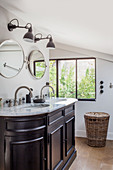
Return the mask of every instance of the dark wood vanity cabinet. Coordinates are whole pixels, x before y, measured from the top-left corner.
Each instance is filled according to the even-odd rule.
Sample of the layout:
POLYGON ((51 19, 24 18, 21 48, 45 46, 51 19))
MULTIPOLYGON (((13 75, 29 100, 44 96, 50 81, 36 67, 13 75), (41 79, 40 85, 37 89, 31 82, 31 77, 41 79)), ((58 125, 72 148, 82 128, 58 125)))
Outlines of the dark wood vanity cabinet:
POLYGON ((56 111, 52 113, 47 117, 49 117, 48 122, 48 168, 49 170, 58 169, 62 169, 64 163, 63 158, 64 152, 63 154, 64 150, 64 110, 58 110, 60 111, 56 111), (60 117, 57 116, 60 115, 60 117), (54 119, 51 118, 54 117, 54 119), (51 121, 52 120, 54 121, 51 121))
POLYGON ((76 157, 75 142, 75 105, 70 105, 63 109, 61 109, 50 114, 49 113, 48 120, 48 159, 48 169, 50 170, 57 169, 61 170, 62 169, 68 169, 72 162, 75 158, 76 157), (54 119, 51 118, 54 117, 54 119), (58 116, 59 114, 59 118, 58 116))
POLYGON ((17 140, 17 137, 12 139, 11 137, 5 137, 6 146, 5 159, 5 170, 38 170, 42 170, 44 166, 43 160, 44 154, 44 138, 42 137, 31 136, 34 138, 30 140, 30 139, 25 138, 27 139, 24 138, 22 139, 23 138, 17 140))
MULTIPOLYGON (((2 149, 2 154, 3 158, 0 163, 2 163, 1 167, 0 165, 0 170, 42 170, 46 169, 47 151, 46 153, 47 135, 47 128, 46 121, 47 123, 47 118, 45 115, 44 117, 34 116, 35 117, 17 118, 5 118, 4 121, 4 140, 3 138, 1 139, 5 141, 4 142, 4 146, 2 145, 1 144, 0 149, 2 149), (4 153, 3 151, 4 149, 4 153)), ((3 143, 3 141, 0 140, 0 144, 3 143)))
POLYGON ((75 133, 74 135, 75 121, 74 104, 71 105, 41 116, 35 116, 12 118, 1 118, 0 121, 0 170, 39 170, 68 169, 70 165, 76 156, 75 143, 75 133))

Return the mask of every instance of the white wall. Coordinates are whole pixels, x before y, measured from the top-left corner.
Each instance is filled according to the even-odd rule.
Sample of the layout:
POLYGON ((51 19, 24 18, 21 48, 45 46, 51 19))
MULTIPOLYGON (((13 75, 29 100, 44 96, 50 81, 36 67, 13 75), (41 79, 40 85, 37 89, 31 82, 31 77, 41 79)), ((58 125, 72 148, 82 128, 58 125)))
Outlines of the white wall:
POLYGON ((86 56, 87 58, 87 56, 92 57, 92 56, 95 57, 93 56, 100 58, 110 61, 113 61, 113 55, 108 54, 92 50, 80 48, 80 47, 73 46, 69 45, 71 46, 65 44, 59 43, 57 41, 56 46, 58 48, 52 51, 50 51, 50 58, 54 56, 55 58, 55 56, 60 57, 62 55, 64 57, 70 56, 70 57, 75 55, 76 58, 77 56, 77 58, 86 56))
MULTIPOLYGON (((29 57, 28 56, 32 50, 40 50, 44 55, 46 62, 47 65, 46 72, 43 78, 39 80, 37 80, 31 76, 31 75, 28 69, 26 69, 26 64, 24 64, 24 66, 20 73, 15 77, 13 78, 7 79, 0 76, 0 97, 4 98, 2 99, 10 98, 14 98, 14 93, 16 89, 20 86, 25 85, 34 89, 34 95, 40 94, 39 93, 39 92, 42 86, 45 85, 46 81, 50 80, 49 79, 49 66, 48 68, 49 60, 49 52, 47 48, 46 50, 46 43, 48 43, 44 41, 36 43, 37 44, 25 42, 23 39, 24 34, 28 31, 25 29, 16 29, 11 32, 9 32, 7 28, 7 23, 8 25, 9 21, 15 18, 19 19, 20 25, 25 25, 27 24, 20 19, 8 12, 4 9, 1 6, 0 9, 0 43, 5 40, 8 39, 12 39, 18 42, 22 47, 24 51, 25 57, 29 57)), ((25 89, 19 92, 20 97, 21 96, 22 96, 29 92, 25 89)), ((38 33, 38 29, 37 31, 35 30, 34 34, 38 33)), ((30 22, 29 20, 28 22, 30 22)))
MULTIPOLYGON (((93 51, 93 53, 94 54, 89 56, 96 56, 97 60, 96 58, 96 92, 97 96, 96 101, 80 101, 76 103, 76 120, 75 131, 75 135, 79 137, 86 137, 85 123, 84 118, 84 113, 93 111, 100 112, 106 112, 110 114, 110 118, 108 132, 108 137, 106 138, 113 140, 113 100, 113 88, 109 88, 110 83, 113 83, 113 67, 112 56, 107 55, 98 53, 93 51), (104 93, 102 94, 99 93, 99 83, 102 79, 104 82, 104 93), (111 61, 102 60, 104 59, 111 60, 111 61), (102 58, 104 58, 103 59, 99 59, 102 58)), ((76 50, 72 52, 71 50, 70 54, 69 56, 70 47, 68 48, 67 46, 63 48, 61 47, 63 46, 56 46, 60 49, 57 49, 51 52, 51 56, 50 58, 57 56, 59 58, 61 58, 63 55, 63 58, 70 57, 81 57, 86 56, 85 54, 93 54, 89 51, 87 50, 84 55, 83 55, 81 50, 79 49, 78 51, 76 50), (67 48, 67 52, 66 50, 67 48)))

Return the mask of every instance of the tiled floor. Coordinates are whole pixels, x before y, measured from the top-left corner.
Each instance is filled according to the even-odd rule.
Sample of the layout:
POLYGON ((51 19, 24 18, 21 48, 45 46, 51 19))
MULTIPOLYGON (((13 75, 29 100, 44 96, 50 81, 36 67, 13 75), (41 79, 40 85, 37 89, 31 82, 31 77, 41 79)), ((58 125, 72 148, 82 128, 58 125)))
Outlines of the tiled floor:
POLYGON ((71 166, 69 170, 113 170, 113 141, 108 141, 106 142, 106 146, 104 147, 99 148, 95 147, 91 147, 87 145, 87 142, 85 138, 76 138, 75 140, 76 142, 77 156, 75 160, 71 166))

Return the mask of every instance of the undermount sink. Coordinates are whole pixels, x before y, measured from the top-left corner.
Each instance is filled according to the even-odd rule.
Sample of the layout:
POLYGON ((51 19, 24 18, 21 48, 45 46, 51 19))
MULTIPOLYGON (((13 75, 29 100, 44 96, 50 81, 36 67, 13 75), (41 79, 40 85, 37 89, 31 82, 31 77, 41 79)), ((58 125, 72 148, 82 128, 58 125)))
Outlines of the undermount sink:
POLYGON ((64 104, 66 104, 64 103, 68 100, 64 98, 59 98, 61 99, 55 99, 51 102, 53 102, 56 104, 60 104, 58 105, 64 104))
POLYGON ((60 101, 67 101, 67 99, 60 98, 62 99, 57 99, 58 103, 60 101))
MULTIPOLYGON (((62 101, 67 101, 67 99, 63 98, 53 98, 49 100, 56 103, 62 101)), ((48 101, 48 100, 49 99, 45 100, 48 101)))
POLYGON ((53 98, 45 101, 47 102, 45 103, 33 103, 29 105, 24 107, 26 109, 34 109, 32 110, 36 109, 34 110, 38 109, 49 108, 47 107, 51 106, 51 104, 54 104, 56 106, 57 104, 57 106, 62 104, 66 104, 64 103, 68 100, 64 98, 53 98))
POLYGON ((43 108, 51 106, 49 105, 51 104, 42 103, 40 104, 34 104, 27 107, 24 108, 43 108))

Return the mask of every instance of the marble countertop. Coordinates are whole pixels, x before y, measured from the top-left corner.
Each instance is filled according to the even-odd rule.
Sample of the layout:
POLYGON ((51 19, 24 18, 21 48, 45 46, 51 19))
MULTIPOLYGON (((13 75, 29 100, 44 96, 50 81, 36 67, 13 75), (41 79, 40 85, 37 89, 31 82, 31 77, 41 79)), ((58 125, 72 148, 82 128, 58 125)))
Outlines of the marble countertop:
POLYGON ((45 113, 49 113, 56 110, 66 106, 75 102, 79 100, 72 98, 51 98, 53 99, 49 99, 44 102, 46 103, 30 103, 17 106, 9 107, 0 108, 0 117, 18 117, 27 116, 40 115, 45 113))

